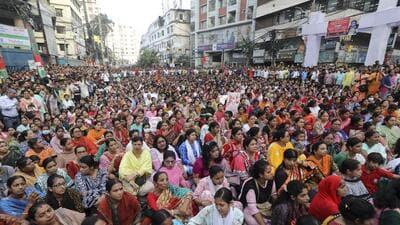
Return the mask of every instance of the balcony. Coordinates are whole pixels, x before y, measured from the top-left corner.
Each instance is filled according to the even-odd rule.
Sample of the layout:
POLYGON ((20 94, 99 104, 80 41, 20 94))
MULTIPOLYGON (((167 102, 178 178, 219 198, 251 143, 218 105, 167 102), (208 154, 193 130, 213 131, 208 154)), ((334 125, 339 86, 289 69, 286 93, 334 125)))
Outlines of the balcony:
POLYGON ((207 0, 199 0, 199 5, 202 6, 207 4, 207 0))
POLYGON ((226 10, 227 12, 226 7, 221 7, 223 8, 219 8, 218 13, 218 15, 219 17, 226 16, 226 10))

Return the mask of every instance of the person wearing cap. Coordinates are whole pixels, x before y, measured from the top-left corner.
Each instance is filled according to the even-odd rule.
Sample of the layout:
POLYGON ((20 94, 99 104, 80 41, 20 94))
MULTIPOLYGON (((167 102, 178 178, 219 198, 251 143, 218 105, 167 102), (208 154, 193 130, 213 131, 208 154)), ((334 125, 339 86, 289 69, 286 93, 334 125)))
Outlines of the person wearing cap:
POLYGON ((1 96, 0 99, 0 110, 3 118, 3 122, 5 126, 6 129, 12 128, 16 128, 19 124, 18 102, 17 98, 17 94, 16 90, 10 88, 10 89, 7 90, 6 95, 1 96))

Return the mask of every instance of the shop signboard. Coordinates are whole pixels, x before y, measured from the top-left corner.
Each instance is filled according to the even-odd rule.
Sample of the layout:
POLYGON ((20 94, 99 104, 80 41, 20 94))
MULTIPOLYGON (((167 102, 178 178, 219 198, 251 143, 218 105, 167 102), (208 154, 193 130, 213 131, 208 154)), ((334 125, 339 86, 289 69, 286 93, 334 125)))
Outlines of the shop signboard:
POLYGON ((333 51, 321 51, 319 55, 319 62, 322 63, 329 63, 334 62, 335 58, 335 52, 333 51))
POLYGON ((339 19, 330 21, 329 20, 328 24, 326 36, 327 38, 338 37, 343 35, 347 35, 348 33, 349 26, 350 22, 350 17, 347 17, 339 19))
POLYGON ((304 61, 304 54, 298 53, 296 55, 295 53, 294 62, 295 63, 303 63, 304 61))

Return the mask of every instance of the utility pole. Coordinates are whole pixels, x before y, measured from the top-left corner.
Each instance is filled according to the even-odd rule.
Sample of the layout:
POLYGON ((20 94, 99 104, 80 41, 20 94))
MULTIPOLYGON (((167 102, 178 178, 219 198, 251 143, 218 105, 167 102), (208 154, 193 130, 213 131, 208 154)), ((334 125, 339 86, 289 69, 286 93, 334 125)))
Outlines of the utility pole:
POLYGON ((88 34, 88 46, 87 46, 89 50, 89 58, 93 57, 92 56, 93 50, 93 43, 92 38, 93 36, 91 28, 88 17, 87 9, 86 4, 86 0, 82 0, 83 5, 84 9, 84 13, 86 25, 87 30, 88 34))
POLYGON ((52 61, 49 51, 47 40, 46 38, 45 25, 43 22, 43 21, 40 5, 40 0, 36 0, 38 10, 38 14, 41 22, 43 26, 43 33, 44 45, 46 49, 47 53, 46 51, 46 56, 47 56, 49 61, 48 61, 51 65, 52 61))

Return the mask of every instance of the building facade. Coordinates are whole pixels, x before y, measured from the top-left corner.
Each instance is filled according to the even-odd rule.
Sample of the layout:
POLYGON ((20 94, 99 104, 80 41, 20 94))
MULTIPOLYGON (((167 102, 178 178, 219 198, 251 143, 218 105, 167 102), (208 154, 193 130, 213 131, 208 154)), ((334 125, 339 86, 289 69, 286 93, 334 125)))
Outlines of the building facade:
POLYGON ((212 67, 221 65, 246 64, 246 58, 240 45, 245 40, 253 40, 253 18, 255 14, 255 0, 192 0, 192 10, 194 13, 195 24, 194 25, 195 47, 195 65, 198 66, 202 65, 208 67, 212 67))
POLYGON ((114 55, 114 63, 120 65, 129 65, 134 64, 137 60, 139 52, 139 39, 137 34, 132 26, 128 25, 115 24, 113 27, 113 31, 107 36, 106 40, 106 44, 107 48, 111 49, 114 55))
POLYGON ((191 41, 190 20, 190 10, 182 9, 169 9, 164 15, 160 17, 150 25, 146 33, 141 37, 141 49, 147 48, 158 52, 159 59, 161 64, 168 65, 173 67, 176 65, 189 65, 191 54, 191 50, 190 45, 191 41))
POLYGON ((85 41, 84 36, 83 13, 81 9, 82 7, 78 0, 50 0, 50 5, 55 8, 56 16, 56 25, 55 29, 56 33, 56 41, 58 53, 59 64, 79 65, 83 63, 86 55, 85 41))
POLYGON ((385 46, 380 45, 381 49, 390 54, 390 58, 383 56, 373 58, 383 63, 384 59, 389 60, 395 60, 400 53, 395 49, 400 47, 396 40, 399 22, 389 14, 382 13, 381 5, 385 5, 385 11, 395 9, 398 4, 399 0, 291 0, 258 0, 255 19, 255 48, 252 61, 256 64, 269 64, 275 61, 280 62, 302 64, 306 66, 314 66, 319 63, 371 64, 372 59, 368 59, 368 52, 371 52, 374 37, 373 33, 374 25, 370 21, 367 26, 365 18, 374 18, 389 21, 378 25, 391 24, 386 27, 386 35, 378 38, 385 46), (334 30, 335 24, 346 25, 344 32, 336 34, 334 30), (388 47, 388 40, 391 36, 392 40, 388 47), (352 33, 350 27, 353 23, 354 27, 352 33))

